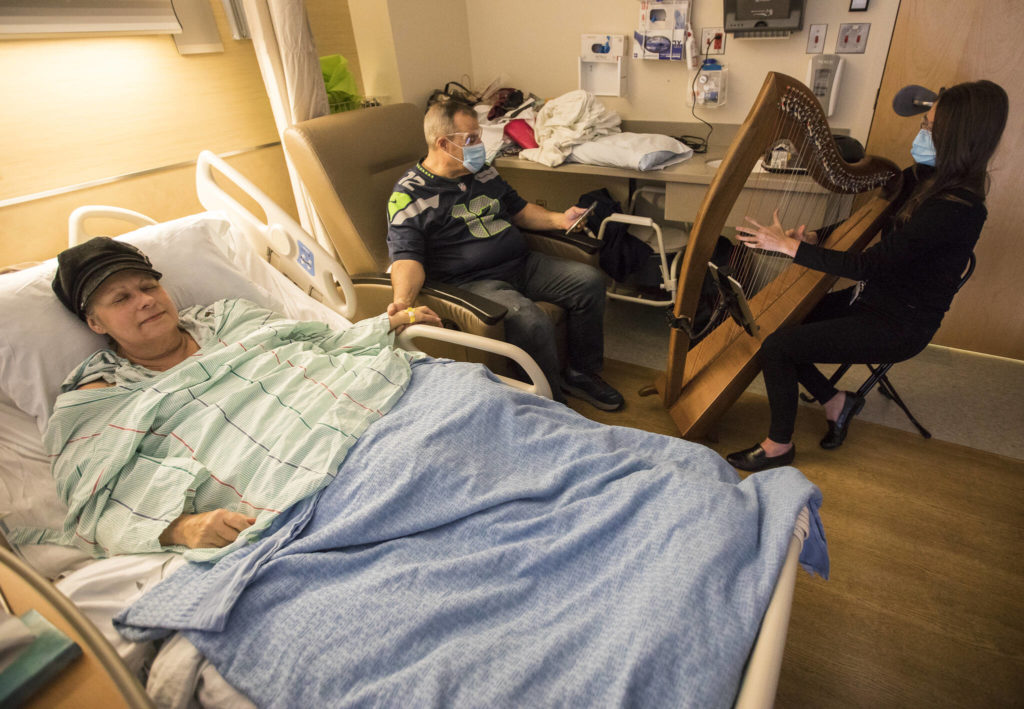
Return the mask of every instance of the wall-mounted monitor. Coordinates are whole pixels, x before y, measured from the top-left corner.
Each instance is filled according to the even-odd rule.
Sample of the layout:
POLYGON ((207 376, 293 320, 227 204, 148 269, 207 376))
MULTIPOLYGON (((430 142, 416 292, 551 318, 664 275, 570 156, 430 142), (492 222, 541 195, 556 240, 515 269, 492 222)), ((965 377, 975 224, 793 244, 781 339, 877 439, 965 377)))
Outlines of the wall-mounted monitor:
POLYGON ((724 0, 724 30, 737 38, 778 38, 790 36, 793 32, 802 29, 804 14, 804 0, 724 0))

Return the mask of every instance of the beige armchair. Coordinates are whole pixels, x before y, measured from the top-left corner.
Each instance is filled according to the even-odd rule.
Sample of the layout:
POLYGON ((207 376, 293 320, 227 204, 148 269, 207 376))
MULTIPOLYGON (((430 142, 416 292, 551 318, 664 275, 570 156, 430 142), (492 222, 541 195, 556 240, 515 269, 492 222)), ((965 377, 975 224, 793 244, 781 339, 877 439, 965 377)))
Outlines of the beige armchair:
MULTIPOLYGON (((392 300, 391 280, 385 272, 389 264, 386 206, 394 185, 405 171, 426 155, 427 148, 423 132, 423 110, 412 104, 397 104, 345 112, 303 121, 288 128, 284 135, 284 148, 311 197, 312 203, 356 288, 358 307, 357 318, 382 312, 392 300)), ((505 307, 458 287, 428 280, 416 303, 431 306, 450 328, 503 340, 505 307)), ((588 239, 528 234, 531 246, 548 253, 596 264, 597 244, 588 239)), ((564 360, 564 310, 550 303, 537 303, 554 319, 559 336, 559 351, 564 360)), ((501 366, 487 360, 488 365, 501 366)))

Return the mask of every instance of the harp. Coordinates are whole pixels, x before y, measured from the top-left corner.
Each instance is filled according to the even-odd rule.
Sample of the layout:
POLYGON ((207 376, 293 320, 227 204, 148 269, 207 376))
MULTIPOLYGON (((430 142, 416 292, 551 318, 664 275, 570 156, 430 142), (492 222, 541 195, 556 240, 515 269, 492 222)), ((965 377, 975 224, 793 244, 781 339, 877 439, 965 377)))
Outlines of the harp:
MULTIPOLYGON (((654 385, 683 437, 696 438, 705 435, 714 421, 739 397, 760 370, 756 357, 762 338, 781 326, 802 320, 836 281, 836 277, 797 266, 789 259, 737 246, 730 260, 731 283, 721 288, 721 298, 741 301, 733 304, 734 318, 725 318, 696 343, 692 327, 710 261, 731 212, 733 224, 742 223, 742 214, 750 214, 765 224, 776 207, 781 208, 782 224, 788 228, 804 223, 799 213, 810 194, 816 199, 846 196, 846 205, 837 212, 833 206, 806 218, 823 220, 806 222, 809 230, 829 225, 829 210, 837 215, 848 210, 853 195, 884 187, 883 194, 895 194, 901 170, 893 162, 870 155, 850 164, 841 157, 817 98, 801 82, 770 71, 755 102, 718 169, 694 221, 675 296, 667 371, 654 385), (781 141, 788 141, 796 159, 784 168, 762 172, 766 155, 781 141), (754 322, 737 322, 745 309, 754 322), (743 204, 743 195, 761 201, 756 204, 743 204)), ((860 250, 876 235, 893 211, 893 201, 876 193, 836 228, 822 245, 836 250, 860 250)), ((727 281, 715 269, 717 281, 727 281)))

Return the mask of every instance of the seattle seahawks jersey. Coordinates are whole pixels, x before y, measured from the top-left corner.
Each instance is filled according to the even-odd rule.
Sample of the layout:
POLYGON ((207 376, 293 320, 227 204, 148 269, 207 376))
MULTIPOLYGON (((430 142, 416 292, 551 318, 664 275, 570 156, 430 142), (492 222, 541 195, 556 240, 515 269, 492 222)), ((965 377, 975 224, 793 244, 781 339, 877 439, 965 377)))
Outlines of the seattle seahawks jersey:
POLYGON ((388 204, 389 226, 387 240, 391 261, 409 259, 422 263, 428 278, 457 285, 478 280, 508 280, 522 268, 527 252, 526 239, 510 219, 528 204, 498 174, 494 167, 486 167, 478 173, 450 179, 434 175, 418 163, 397 182, 388 204))

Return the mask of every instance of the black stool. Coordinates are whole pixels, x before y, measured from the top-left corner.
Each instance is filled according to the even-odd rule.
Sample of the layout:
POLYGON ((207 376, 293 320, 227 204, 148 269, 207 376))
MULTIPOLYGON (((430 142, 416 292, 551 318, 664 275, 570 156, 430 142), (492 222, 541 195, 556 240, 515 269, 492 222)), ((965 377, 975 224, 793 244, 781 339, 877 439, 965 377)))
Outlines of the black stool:
MULTIPOLYGON (((885 363, 883 364, 866 364, 871 374, 859 388, 856 392, 857 397, 863 397, 877 385, 881 394, 896 403, 902 410, 910 421, 926 439, 931 438, 932 434, 915 418, 890 381, 887 374, 895 363, 885 363)), ((962 288, 973 273, 976 265, 976 258, 973 251, 969 256, 966 268, 957 286, 957 292, 962 288)), ((835 386, 851 367, 853 363, 847 363, 839 366, 829 379, 830 385, 835 386)), ((801 392, 801 399, 807 402, 812 402, 816 399, 801 392)))

